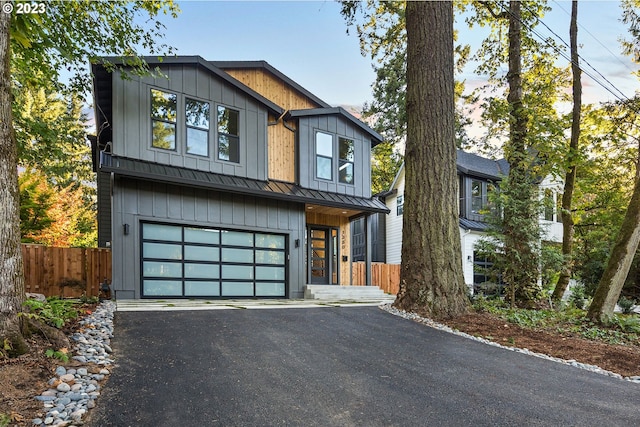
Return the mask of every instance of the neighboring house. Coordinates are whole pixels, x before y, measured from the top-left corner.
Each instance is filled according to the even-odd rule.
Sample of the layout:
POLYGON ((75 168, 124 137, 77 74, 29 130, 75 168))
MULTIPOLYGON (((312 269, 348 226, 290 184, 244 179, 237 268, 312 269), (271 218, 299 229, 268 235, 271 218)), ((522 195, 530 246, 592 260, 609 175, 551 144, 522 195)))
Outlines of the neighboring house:
MULTIPOLYGON (((477 256, 474 249, 476 242, 485 235, 488 227, 486 218, 489 208, 489 194, 499 183, 502 176, 506 176, 509 171, 509 164, 503 159, 495 161, 478 155, 457 150, 457 166, 459 185, 458 195, 459 203, 459 222, 464 276, 465 282, 470 288, 487 281, 485 274, 487 261, 477 256)), ((384 194, 387 207, 391 210, 386 223, 386 263, 397 264, 401 263, 402 225, 404 206, 405 174, 403 164, 388 192, 384 194)), ((540 224, 545 232, 544 241, 562 242, 562 225, 556 208, 562 188, 561 183, 548 176, 539 184, 541 196, 545 198, 545 208, 540 218, 540 224)))
POLYGON ((98 176, 98 245, 113 248, 112 285, 116 298, 217 297, 303 297, 306 284, 350 285, 350 223, 355 219, 389 211, 382 202, 370 194, 370 150, 382 140, 381 136, 343 109, 332 107, 265 62, 209 62, 197 56, 147 59, 152 70, 157 67, 165 77, 130 77, 126 79, 100 65, 92 65, 97 136, 93 139, 94 163, 98 176))

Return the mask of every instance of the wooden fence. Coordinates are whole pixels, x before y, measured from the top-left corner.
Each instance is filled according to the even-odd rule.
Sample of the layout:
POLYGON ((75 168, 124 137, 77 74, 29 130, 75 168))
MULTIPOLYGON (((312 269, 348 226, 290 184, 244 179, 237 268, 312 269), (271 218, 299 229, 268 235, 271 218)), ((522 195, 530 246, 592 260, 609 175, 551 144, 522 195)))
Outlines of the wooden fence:
POLYGON ((90 297, 99 295, 99 284, 106 279, 111 283, 111 249, 99 248, 71 248, 49 247, 32 244, 22 244, 22 251, 24 263, 25 292, 40 293, 46 296, 79 297, 84 294, 90 297))
MULTIPOLYGON (((372 263, 371 267, 372 281, 371 279, 372 284, 378 286, 387 293, 395 295, 399 292, 400 270, 400 264, 392 264, 372 263)), ((366 266, 364 262, 354 262, 352 265, 352 284, 355 286, 360 286, 365 285, 365 272, 366 266)))

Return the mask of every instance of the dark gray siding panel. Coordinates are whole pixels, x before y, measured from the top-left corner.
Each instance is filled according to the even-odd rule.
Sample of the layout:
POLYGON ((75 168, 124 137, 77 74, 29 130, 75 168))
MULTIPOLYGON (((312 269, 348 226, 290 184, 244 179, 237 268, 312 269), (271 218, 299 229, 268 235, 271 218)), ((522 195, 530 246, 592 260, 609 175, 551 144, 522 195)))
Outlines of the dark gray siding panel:
POLYGON ((98 245, 100 247, 107 247, 107 242, 111 243, 111 180, 111 174, 99 171, 97 174, 97 207, 98 245))
POLYGON ((345 119, 337 115, 326 115, 322 116, 299 117, 298 145, 299 149, 299 181, 301 186, 306 188, 367 198, 371 197, 371 175, 370 171, 371 153, 371 141, 370 136, 345 119), (323 131, 334 135, 333 179, 330 181, 316 178, 315 145, 315 131, 323 131), (338 178, 338 137, 345 137, 354 141, 355 148, 354 175, 355 185, 340 184, 338 178))
POLYGON ((267 109, 228 83, 218 80, 194 65, 162 65, 161 70, 170 78, 134 77, 128 80, 123 80, 117 75, 113 75, 113 153, 121 156, 175 166, 262 180, 267 180, 267 109), (177 105, 178 117, 176 127, 176 148, 174 152, 151 147, 151 131, 150 102, 152 88, 169 91, 178 95, 177 105), (210 102, 211 114, 209 137, 209 157, 190 155, 185 152, 186 127, 184 121, 185 96, 210 102), (240 114, 240 164, 217 160, 216 110, 219 105, 238 110, 240 114))
POLYGON ((303 244, 296 248, 294 244, 296 239, 304 240, 304 208, 302 204, 201 190, 137 180, 116 178, 113 202, 114 232, 112 243, 113 265, 113 287, 117 298, 140 298, 140 221, 153 221, 238 229, 242 230, 278 233, 287 235, 289 244, 288 292, 289 298, 302 298, 305 284, 303 244), (126 236, 123 232, 123 224, 129 224, 130 233, 126 236))

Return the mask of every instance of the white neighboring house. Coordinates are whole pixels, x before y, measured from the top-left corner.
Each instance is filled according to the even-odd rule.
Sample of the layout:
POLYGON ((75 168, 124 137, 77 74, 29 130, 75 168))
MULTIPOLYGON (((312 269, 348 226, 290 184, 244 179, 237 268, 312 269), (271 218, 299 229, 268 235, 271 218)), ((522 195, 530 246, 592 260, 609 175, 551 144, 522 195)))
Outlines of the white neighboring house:
MULTIPOLYGON (((503 176, 508 174, 509 166, 505 159, 491 160, 478 155, 458 150, 457 157, 459 212, 459 224, 462 252, 463 267, 465 283, 472 291, 475 284, 484 283, 486 279, 482 269, 473 267, 485 267, 486 261, 474 255, 474 248, 477 241, 486 234, 488 226, 485 215, 488 205, 488 194, 503 176)), ((402 228, 404 205, 405 173, 403 163, 388 192, 383 194, 387 208, 391 210, 386 219, 386 264, 401 264, 402 228)), ((562 182, 550 177, 545 177, 539 185, 541 197, 545 198, 545 208, 540 217, 540 223, 543 228, 545 241, 562 242, 562 226, 559 214, 556 208, 559 204, 562 190, 562 182)))

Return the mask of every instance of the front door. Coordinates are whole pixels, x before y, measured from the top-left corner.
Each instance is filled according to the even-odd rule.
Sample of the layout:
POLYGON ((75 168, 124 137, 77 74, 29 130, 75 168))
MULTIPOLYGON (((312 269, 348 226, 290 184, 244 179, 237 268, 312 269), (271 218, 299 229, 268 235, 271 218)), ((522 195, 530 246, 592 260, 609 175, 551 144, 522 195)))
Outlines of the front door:
POLYGON ((310 226, 308 230, 308 263, 309 267, 308 271, 309 281, 310 284, 337 284, 338 271, 337 262, 337 251, 338 247, 337 236, 337 230, 327 227, 310 226))

